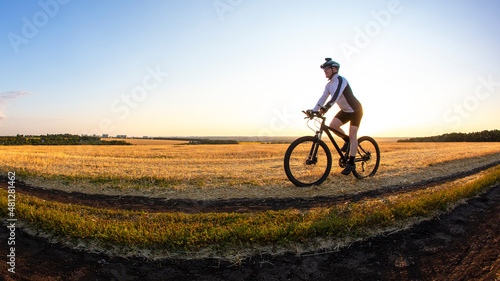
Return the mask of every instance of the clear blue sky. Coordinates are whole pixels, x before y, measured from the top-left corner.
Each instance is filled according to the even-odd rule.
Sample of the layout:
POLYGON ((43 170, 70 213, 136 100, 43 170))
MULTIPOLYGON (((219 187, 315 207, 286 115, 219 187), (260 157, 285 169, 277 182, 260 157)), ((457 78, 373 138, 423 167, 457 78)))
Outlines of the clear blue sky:
MULTIPOLYGON (((499 128, 500 82, 500 32, 500 2, 495 0, 465 1, 294 1, 234 0, 152 1, 43 0, 39 1, 1 1, 0 22, 0 135, 62 133, 143 136, 219 136, 223 135, 268 136, 309 134, 300 110, 312 108, 321 95, 327 81, 319 66, 327 56, 341 63, 340 74, 347 78, 365 110, 359 134, 378 136, 422 136, 458 131, 467 132, 499 128)), ((338 110, 336 106, 327 114, 331 119, 338 110)))

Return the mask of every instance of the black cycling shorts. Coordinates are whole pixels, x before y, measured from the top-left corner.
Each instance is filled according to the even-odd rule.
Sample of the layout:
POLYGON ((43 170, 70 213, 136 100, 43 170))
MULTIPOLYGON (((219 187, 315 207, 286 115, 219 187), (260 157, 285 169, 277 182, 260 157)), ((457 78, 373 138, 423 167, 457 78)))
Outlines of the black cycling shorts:
POLYGON ((352 113, 348 113, 341 110, 335 116, 335 118, 337 118, 344 124, 350 121, 350 125, 353 126, 359 127, 363 114, 362 108, 360 111, 356 111, 352 113))

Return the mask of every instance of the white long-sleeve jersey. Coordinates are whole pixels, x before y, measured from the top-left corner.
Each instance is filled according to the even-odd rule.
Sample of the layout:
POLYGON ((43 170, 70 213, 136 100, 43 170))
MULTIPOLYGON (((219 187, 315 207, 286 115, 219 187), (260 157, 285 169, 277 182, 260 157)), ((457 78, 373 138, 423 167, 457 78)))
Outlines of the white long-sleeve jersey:
POLYGON ((362 110, 361 103, 357 100, 353 94, 348 82, 345 78, 337 74, 326 84, 325 90, 323 94, 316 104, 313 110, 318 111, 325 103, 325 102, 329 96, 332 96, 331 100, 324 106, 328 109, 336 103, 338 104, 339 108, 343 111, 347 113, 351 113, 356 112, 362 110))

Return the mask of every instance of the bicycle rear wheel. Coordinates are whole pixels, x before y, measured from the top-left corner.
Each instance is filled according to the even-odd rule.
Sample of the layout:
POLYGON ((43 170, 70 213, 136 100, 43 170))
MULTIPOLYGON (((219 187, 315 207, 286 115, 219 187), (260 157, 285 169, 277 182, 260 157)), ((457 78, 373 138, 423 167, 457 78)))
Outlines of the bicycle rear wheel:
POLYGON ((373 176, 378 169, 380 162, 380 150, 377 143, 372 137, 365 136, 358 139, 358 148, 357 153, 355 158, 356 170, 353 171, 353 174, 359 179, 373 176))
POLYGON ((290 145, 285 154, 284 163, 285 172, 289 180, 295 185, 300 187, 304 187, 321 184, 328 176, 330 172, 332 164, 332 157, 329 148, 323 141, 311 136, 306 136, 296 140, 290 145))

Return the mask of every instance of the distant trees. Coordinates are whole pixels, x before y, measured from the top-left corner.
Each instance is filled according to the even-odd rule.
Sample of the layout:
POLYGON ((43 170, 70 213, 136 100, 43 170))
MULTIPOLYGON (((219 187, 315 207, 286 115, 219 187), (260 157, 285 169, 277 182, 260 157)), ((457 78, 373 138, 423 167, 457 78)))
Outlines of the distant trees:
POLYGON ((90 136, 82 136, 67 134, 56 134, 52 135, 46 134, 48 135, 32 136, 26 136, 22 135, 12 136, 0 136, 0 145, 129 145, 131 144, 121 140, 120 141, 116 140, 108 141, 102 140, 98 137, 90 136))
POLYGON ((210 139, 192 138, 188 137, 154 137, 150 139, 167 140, 168 140, 189 141, 188 145, 209 144, 239 144, 239 142, 235 140, 230 140, 210 139))
POLYGON ((398 140, 398 142, 500 142, 500 130, 485 130, 480 132, 464 133, 454 133, 444 134, 439 136, 423 137, 412 138, 408 139, 398 140))
POLYGON ((217 140, 205 139, 201 139, 197 141, 199 142, 197 143, 202 144, 239 144, 239 142, 235 140, 217 140))
MULTIPOLYGON (((48 135, 31 136, 33 135, 0 136, 0 145, 129 145, 131 144, 123 140, 109 140, 111 141, 102 140, 98 137, 90 136, 83 136, 67 134, 56 134, 52 135, 46 134, 48 135)), ((183 140, 189 141, 189 144, 239 144, 239 142, 235 140, 219 140, 195 138, 151 138, 154 139, 183 140)))

